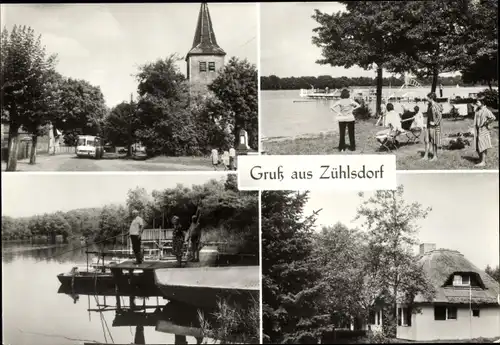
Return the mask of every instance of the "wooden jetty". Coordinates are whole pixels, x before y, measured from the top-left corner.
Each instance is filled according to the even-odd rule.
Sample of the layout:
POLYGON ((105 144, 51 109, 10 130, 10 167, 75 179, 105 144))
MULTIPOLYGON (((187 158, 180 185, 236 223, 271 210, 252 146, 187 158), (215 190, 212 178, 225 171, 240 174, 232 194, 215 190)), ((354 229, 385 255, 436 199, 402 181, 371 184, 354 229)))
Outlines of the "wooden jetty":
POLYGON ((259 266, 238 266, 236 267, 208 267, 173 269, 158 269, 154 272, 156 285, 160 290, 165 298, 195 306, 205 308, 213 308, 217 307, 217 303, 222 299, 230 303, 234 302, 243 305, 248 304, 252 299, 256 301, 259 299, 260 285, 259 273, 260 271, 259 266))

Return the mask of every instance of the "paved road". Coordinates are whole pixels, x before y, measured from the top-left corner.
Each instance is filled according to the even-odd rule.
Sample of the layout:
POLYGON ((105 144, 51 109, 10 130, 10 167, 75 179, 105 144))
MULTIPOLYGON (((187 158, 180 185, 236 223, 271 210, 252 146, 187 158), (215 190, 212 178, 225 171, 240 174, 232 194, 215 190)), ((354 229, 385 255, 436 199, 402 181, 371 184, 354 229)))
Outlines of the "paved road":
MULTIPOLYGON (((201 165, 176 163, 174 157, 171 158, 171 162, 158 162, 129 160, 121 158, 105 158, 98 160, 83 158, 78 158, 74 155, 70 154, 62 154, 53 156, 38 156, 36 165, 30 165, 28 160, 22 160, 17 162, 17 171, 208 171, 213 170, 209 165, 205 166, 201 165)), ((5 162, 2 162, 2 171, 5 171, 6 166, 5 162)))

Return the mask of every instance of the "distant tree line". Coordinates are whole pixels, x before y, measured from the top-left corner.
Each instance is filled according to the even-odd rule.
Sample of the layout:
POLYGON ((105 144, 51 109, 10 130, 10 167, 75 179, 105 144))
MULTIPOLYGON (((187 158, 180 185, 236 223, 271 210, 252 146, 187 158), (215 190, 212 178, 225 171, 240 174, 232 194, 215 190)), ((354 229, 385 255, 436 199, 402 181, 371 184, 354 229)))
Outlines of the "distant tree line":
MULTIPOLYGON (((274 75, 269 76, 262 76, 260 79, 261 90, 286 90, 309 89, 313 88, 322 89, 328 88, 331 90, 352 87, 372 87, 376 86, 376 78, 362 77, 333 77, 329 75, 324 75, 316 77, 312 76, 296 77, 285 77, 281 78, 274 75)), ((453 76, 449 77, 440 77, 439 82, 444 86, 454 86, 458 85, 463 86, 470 85, 464 83, 461 76, 453 76)), ((382 86, 386 87, 390 86, 397 87, 404 85, 404 78, 391 77, 389 78, 383 78, 382 86)), ((431 78, 422 78, 417 81, 424 86, 432 84, 431 78)))
POLYGON ((0 97, 2 101, 0 110, 2 123, 9 125, 7 171, 16 171, 20 129, 32 136, 32 146, 30 164, 36 164, 37 137, 47 135, 51 125, 63 133, 65 145, 75 145, 76 135, 81 134, 102 136, 105 142, 114 146, 128 146, 130 155, 132 144, 142 142, 150 156, 159 155, 181 156, 207 154, 212 148, 225 149, 237 145, 238 133, 244 128, 248 133, 250 147, 258 149, 258 120, 257 73, 256 66, 245 60, 240 60, 234 57, 223 67, 217 79, 208 87, 211 93, 208 98, 190 93, 187 80, 176 65, 179 58, 176 54, 141 65, 137 74, 139 100, 135 102, 127 100, 111 109, 107 108, 100 87, 92 85, 87 81, 63 77, 56 71, 57 55, 48 53, 33 29, 29 27, 15 25, 10 32, 5 28, 1 31, 0 97))
POLYGON ((258 192, 239 192, 235 175, 228 175, 227 180, 211 180, 204 184, 187 187, 180 184, 173 188, 153 191, 150 195, 144 189, 139 187, 129 190, 126 202, 122 205, 108 205, 98 208, 79 209, 20 218, 2 216, 2 240, 29 240, 42 237, 48 242, 54 242, 57 235, 61 235, 65 241, 83 235, 90 243, 95 241, 113 244, 122 243, 123 235, 128 234, 132 209, 138 209, 146 223, 146 228, 171 227, 171 219, 174 215, 178 216, 184 229, 189 226, 191 218, 199 208, 201 212, 201 223, 204 239, 227 241, 237 246, 239 251, 256 254, 259 248, 258 231, 258 192))

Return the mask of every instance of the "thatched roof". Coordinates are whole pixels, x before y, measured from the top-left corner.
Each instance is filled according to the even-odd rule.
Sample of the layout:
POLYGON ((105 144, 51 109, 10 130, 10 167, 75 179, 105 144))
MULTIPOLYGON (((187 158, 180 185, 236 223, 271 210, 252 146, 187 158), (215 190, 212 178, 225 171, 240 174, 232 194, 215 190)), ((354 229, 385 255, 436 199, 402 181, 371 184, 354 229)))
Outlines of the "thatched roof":
MULTIPOLYGON (((464 255, 457 251, 444 249, 439 249, 431 251, 419 256, 419 262, 422 266, 429 280, 436 290, 436 294, 432 302, 436 303, 469 304, 470 294, 471 293, 473 304, 498 304, 498 296, 500 292, 499 283, 464 257, 464 255), (478 282, 478 287, 455 287, 449 284, 456 273, 467 273, 475 277, 478 282)), ((417 296, 414 302, 426 302, 422 296, 417 296)))

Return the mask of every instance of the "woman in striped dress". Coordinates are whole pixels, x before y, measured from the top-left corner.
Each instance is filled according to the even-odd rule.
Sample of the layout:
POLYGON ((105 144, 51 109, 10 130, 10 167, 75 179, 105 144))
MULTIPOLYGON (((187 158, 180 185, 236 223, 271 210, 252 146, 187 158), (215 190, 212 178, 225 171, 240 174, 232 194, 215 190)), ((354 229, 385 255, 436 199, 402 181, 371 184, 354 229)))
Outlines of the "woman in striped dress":
POLYGON ((425 151, 423 159, 427 159, 428 157, 430 147, 432 147, 432 151, 433 157, 429 160, 433 161, 437 160, 438 154, 437 156, 438 147, 441 146, 441 127, 442 113, 443 109, 441 105, 437 102, 437 98, 436 93, 432 92, 427 95, 428 104, 427 117, 427 126, 425 136, 425 151))
POLYGON ((487 149, 492 148, 491 138, 488 125, 496 119, 490 110, 478 99, 476 105, 475 117, 474 119, 475 149, 479 156, 479 163, 475 166, 480 167, 485 166, 485 160, 487 149))

